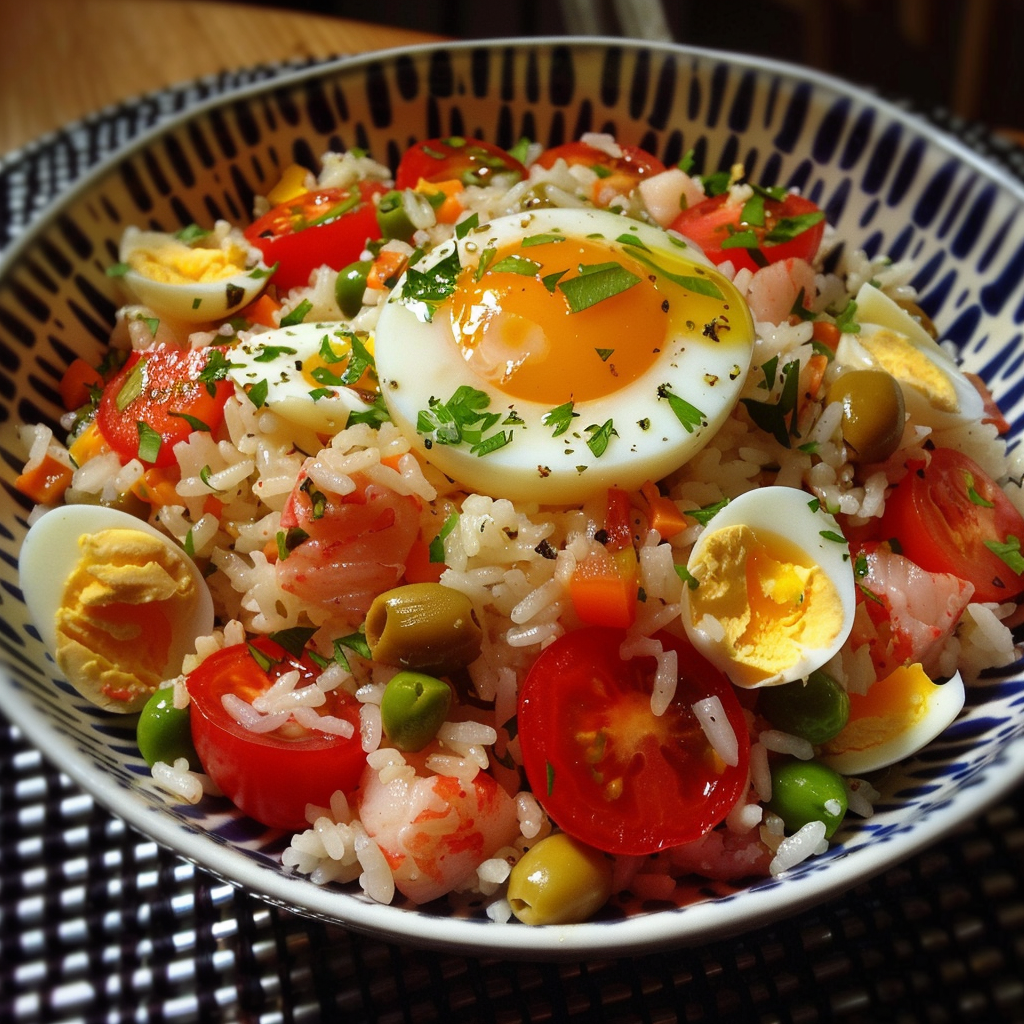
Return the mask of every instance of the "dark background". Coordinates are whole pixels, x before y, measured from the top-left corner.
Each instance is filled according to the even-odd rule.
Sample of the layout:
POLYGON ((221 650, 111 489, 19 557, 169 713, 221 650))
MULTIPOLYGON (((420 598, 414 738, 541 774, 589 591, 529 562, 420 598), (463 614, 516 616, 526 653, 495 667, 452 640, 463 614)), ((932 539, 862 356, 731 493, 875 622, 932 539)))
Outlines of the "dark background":
MULTIPOLYGON (((1024 0, 699 0, 662 0, 662 9, 675 42, 773 57, 831 72, 855 83, 872 87, 891 98, 904 98, 925 112, 937 107, 996 128, 1024 130, 1024 0)), ((431 3, 415 0, 255 0, 268 6, 288 7, 428 31, 463 39, 572 34, 572 0, 451 0, 431 3)), ((609 34, 620 34, 612 0, 574 0, 595 15, 609 34)))

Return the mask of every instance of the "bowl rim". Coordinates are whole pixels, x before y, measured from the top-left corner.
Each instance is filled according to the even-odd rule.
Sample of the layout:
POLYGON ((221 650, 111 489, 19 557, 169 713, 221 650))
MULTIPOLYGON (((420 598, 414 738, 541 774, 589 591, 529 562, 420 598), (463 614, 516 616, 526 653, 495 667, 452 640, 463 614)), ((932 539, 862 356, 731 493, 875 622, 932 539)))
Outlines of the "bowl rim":
MULTIPOLYGON (((374 937, 462 954, 540 960, 582 959, 587 956, 634 954, 729 937, 767 925, 835 897, 927 847, 1007 793, 1024 777, 1024 736, 1011 740, 968 786, 957 791, 908 832, 849 852, 835 847, 825 870, 787 877, 784 887, 739 890, 737 898, 717 899, 611 921, 536 928, 438 916, 373 903, 353 893, 322 889, 303 877, 259 864, 241 849, 217 843, 189 829, 157 807, 125 797, 125 790, 93 766, 91 758, 77 750, 23 695, 22 687, 0 670, 0 708, 42 754, 108 810, 148 837, 217 878, 271 903, 374 937)), ((122 162, 182 125, 220 107, 276 91, 293 89, 308 81, 357 71, 370 65, 445 51, 459 53, 483 48, 544 49, 617 49, 718 62, 803 83, 861 102, 927 139, 1024 203, 1024 182, 919 114, 836 76, 776 59, 709 48, 600 36, 550 37, 519 37, 418 44, 335 58, 296 68, 283 63, 272 77, 229 88, 162 117, 131 140, 114 148, 33 215, 0 255, 0 283, 7 277, 42 231, 122 162)), ((143 95, 77 121, 66 130, 146 101, 143 95)), ((24 157, 46 137, 0 159, 0 167, 24 157)))

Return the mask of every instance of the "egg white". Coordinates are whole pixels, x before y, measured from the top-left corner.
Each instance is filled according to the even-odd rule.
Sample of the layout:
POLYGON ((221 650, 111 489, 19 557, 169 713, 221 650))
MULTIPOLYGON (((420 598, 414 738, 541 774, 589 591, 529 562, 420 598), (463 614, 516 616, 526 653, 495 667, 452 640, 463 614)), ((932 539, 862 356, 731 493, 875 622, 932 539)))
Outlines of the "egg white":
MULTIPOLYGON (((220 248, 238 261, 237 272, 215 281, 165 281, 152 278, 135 269, 127 269, 122 276, 124 284, 138 302, 159 315, 194 324, 206 323, 227 318, 256 299, 266 286, 272 273, 262 260, 258 252, 243 244, 241 238, 229 235, 210 248, 220 248)), ((146 253, 151 260, 173 267, 175 260, 188 253, 192 247, 173 234, 129 228, 123 234, 120 249, 120 261, 129 267, 135 253, 146 253)))
MULTIPOLYGON (((429 462, 466 487, 493 496, 551 504, 575 503, 610 486, 637 488, 647 479, 660 479, 684 463, 710 440, 732 410, 748 371, 755 332, 748 307, 733 287, 698 250, 656 228, 601 210, 547 209, 495 219, 441 245, 413 267, 417 274, 428 274, 456 250, 461 267, 474 267, 488 248, 502 249, 531 236, 560 232, 570 240, 602 236, 608 247, 608 261, 626 251, 620 236, 637 238, 652 262, 678 276, 700 276, 720 290, 721 329, 716 340, 704 335, 705 317, 646 345, 660 344, 659 356, 642 375, 605 397, 574 402, 572 424, 561 434, 543 420, 559 402, 535 401, 512 395, 474 372, 458 347, 444 304, 436 310, 406 292, 409 272, 399 281, 381 313, 375 334, 375 358, 381 389, 392 418, 429 462), (486 454, 478 454, 470 444, 442 444, 417 427, 421 412, 438 402, 447 403, 461 385, 486 394, 487 412, 499 414, 492 433, 504 431, 509 443, 486 454), (700 414, 685 426, 668 396, 678 396, 700 414), (610 420, 613 428, 600 455, 587 441, 610 420)), ((653 270, 659 287, 674 304, 673 323, 683 321, 688 292, 653 270)), ((573 398, 573 381, 565 380, 562 402, 573 398)), ((622 337, 629 338, 629 324, 622 324, 622 337)))
MULTIPOLYGON (((315 360, 325 346, 333 353, 332 358, 347 355, 351 349, 348 330, 335 323, 303 323, 294 326, 242 335, 238 343, 230 349, 228 376, 239 388, 247 391, 267 384, 263 405, 288 421, 313 430, 322 435, 332 435, 344 428, 351 412, 370 408, 352 387, 309 380, 302 368, 309 360, 315 360)), ((330 363, 324 369, 331 371, 330 363)))
MULTIPOLYGON (((852 628, 856 606, 856 589, 849 548, 834 517, 819 507, 810 494, 799 489, 785 486, 768 486, 747 492, 732 500, 710 520, 692 548, 686 565, 692 576, 715 533, 727 527, 746 525, 756 534, 775 535, 801 552, 805 565, 817 565, 833 584, 842 607, 842 625, 831 642, 823 647, 804 647, 795 661, 777 675, 753 681, 750 668, 736 662, 722 638, 720 624, 695 619, 694 592, 689 586, 683 588, 682 623, 690 640, 701 653, 730 677, 734 684, 747 688, 786 683, 805 678, 836 655, 847 639, 852 628)), ((736 580, 736 587, 746 586, 743 580, 736 580)))

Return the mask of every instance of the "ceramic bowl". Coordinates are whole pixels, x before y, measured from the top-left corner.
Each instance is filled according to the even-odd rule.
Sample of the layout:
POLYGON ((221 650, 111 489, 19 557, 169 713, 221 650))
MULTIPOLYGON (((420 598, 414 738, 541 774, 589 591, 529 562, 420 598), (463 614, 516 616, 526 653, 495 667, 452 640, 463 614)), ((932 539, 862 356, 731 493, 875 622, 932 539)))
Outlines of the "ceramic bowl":
POLYGON ((207 799, 195 807, 173 805, 154 788, 135 747, 132 723, 99 712, 58 679, 24 608, 16 565, 30 507, 11 485, 24 459, 15 431, 19 421, 57 423, 60 411, 56 388, 62 369, 76 353, 94 359, 102 352, 116 305, 106 267, 116 261, 119 236, 129 223, 167 230, 217 217, 245 223, 255 194, 266 192, 283 166, 295 161, 314 167, 326 150, 360 147, 392 165, 410 142, 445 135, 476 135, 509 147, 523 135, 551 145, 605 129, 673 163, 692 149, 698 173, 743 163, 752 181, 798 187, 819 204, 850 246, 914 261, 921 304, 1001 400, 1016 438, 1024 415, 1024 188, 954 138, 867 92, 793 67, 729 54, 611 40, 526 40, 456 44, 386 52, 297 71, 195 107, 118 151, 38 219, 0 266, 0 606, 0 707, 61 769, 129 824, 213 874, 274 903, 402 943, 494 956, 574 959, 694 944, 764 925, 836 894, 919 850, 1005 792, 1024 772, 1024 674, 1014 665, 972 687, 964 713, 946 733, 914 758, 872 780, 883 795, 873 818, 850 820, 829 852, 775 879, 738 888, 708 882, 685 893, 685 906, 637 904, 588 924, 540 928, 490 923, 479 906, 443 900, 425 907, 377 905, 352 889, 316 886, 279 865, 286 838, 238 814, 223 801, 207 799))

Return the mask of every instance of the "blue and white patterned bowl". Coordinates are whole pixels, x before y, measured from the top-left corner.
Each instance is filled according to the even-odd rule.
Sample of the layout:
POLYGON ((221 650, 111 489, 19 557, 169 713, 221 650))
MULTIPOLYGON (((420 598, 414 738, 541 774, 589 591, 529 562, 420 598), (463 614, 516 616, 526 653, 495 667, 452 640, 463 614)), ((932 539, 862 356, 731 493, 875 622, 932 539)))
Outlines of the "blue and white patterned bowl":
POLYGON ((327 149, 359 147, 390 163, 414 140, 450 134, 477 135, 508 146, 524 135, 554 145, 590 130, 606 130, 673 163, 692 148, 701 173, 743 162, 754 181, 802 188, 855 247, 915 261, 922 305, 998 396, 1018 437, 1024 416, 1024 187, 953 138, 864 91, 789 66, 714 52, 607 40, 460 43, 388 52, 291 73, 197 106, 117 152, 38 219, 0 266, 0 444, 3 515, 0 521, 0 707, 60 768, 131 825, 214 874, 278 904, 400 942, 504 957, 581 958, 691 944, 741 932, 827 899, 916 852, 1008 790, 1024 773, 1024 677, 1020 665, 1000 672, 971 690, 962 718, 917 757, 873 781, 884 794, 874 818, 849 822, 832 851, 779 878, 738 889, 712 884, 695 889, 686 907, 632 906, 589 924, 535 929, 490 923, 479 908, 442 901, 427 908, 376 905, 351 889, 319 887, 280 868, 284 838, 239 815, 223 801, 207 800, 196 808, 171 805, 151 784, 129 723, 99 712, 58 679, 23 605, 16 566, 29 506, 11 486, 23 459, 14 428, 20 421, 56 423, 60 413, 56 388, 62 369, 78 353, 94 359, 103 349, 116 304, 105 268, 116 260, 119 236, 128 223, 168 230, 218 217, 244 223, 254 194, 265 192, 285 164, 297 161, 312 167, 327 149))

